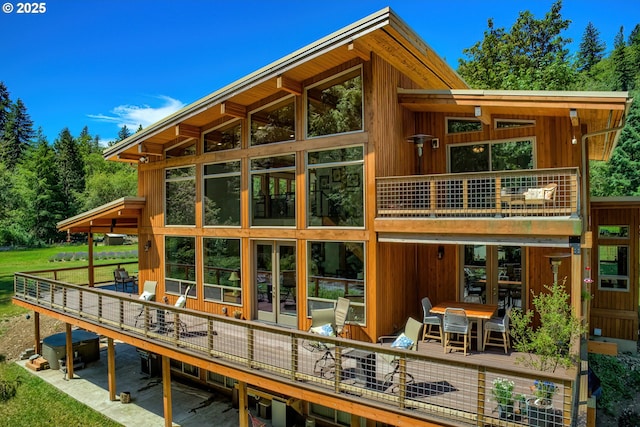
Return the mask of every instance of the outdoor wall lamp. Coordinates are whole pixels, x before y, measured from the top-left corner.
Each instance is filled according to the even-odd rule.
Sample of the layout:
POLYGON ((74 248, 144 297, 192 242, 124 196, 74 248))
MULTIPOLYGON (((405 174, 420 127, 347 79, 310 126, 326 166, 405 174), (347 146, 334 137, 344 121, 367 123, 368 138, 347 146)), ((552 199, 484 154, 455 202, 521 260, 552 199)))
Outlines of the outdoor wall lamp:
POLYGON ((147 252, 148 252, 151 247, 152 243, 151 244, 151 240, 147 240, 147 241, 144 246, 144 251, 147 252))
POLYGON ((144 164, 149 162, 149 158, 145 156, 141 156, 143 157, 140 157, 139 162, 144 164))
POLYGON ((442 246, 438 246, 437 255, 438 260, 442 260, 444 256, 444 247, 442 246))

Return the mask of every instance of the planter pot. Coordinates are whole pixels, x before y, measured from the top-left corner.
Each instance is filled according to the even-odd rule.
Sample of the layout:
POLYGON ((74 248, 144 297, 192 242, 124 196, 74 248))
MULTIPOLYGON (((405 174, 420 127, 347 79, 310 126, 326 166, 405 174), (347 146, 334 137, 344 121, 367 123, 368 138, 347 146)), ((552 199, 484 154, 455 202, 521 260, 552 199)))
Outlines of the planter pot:
POLYGON ((550 404, 546 404, 539 399, 527 399, 527 413, 529 422, 529 426, 542 427, 551 427, 555 425, 555 412, 553 406, 550 404))
POLYGON ((505 420, 512 420, 514 417, 514 406, 512 401, 510 404, 499 404, 498 406, 498 410, 499 418, 505 420))

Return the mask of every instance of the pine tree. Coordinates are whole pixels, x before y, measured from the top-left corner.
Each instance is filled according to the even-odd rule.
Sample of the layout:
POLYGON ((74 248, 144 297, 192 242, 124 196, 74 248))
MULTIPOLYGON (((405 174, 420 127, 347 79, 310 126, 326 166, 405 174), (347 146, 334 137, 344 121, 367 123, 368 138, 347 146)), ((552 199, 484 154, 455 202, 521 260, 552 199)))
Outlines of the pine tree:
POLYGON ((61 239, 61 235, 57 230, 57 222, 65 218, 64 212, 65 198, 56 162, 56 154, 40 130, 37 135, 37 141, 35 145, 26 156, 25 161, 18 167, 16 192, 20 197, 21 203, 20 214, 17 220, 25 230, 29 230, 33 243, 50 243, 61 239))
POLYGON ((627 51, 627 46, 624 39, 624 28, 620 26, 620 29, 614 40, 614 50, 612 54, 613 65, 615 81, 615 85, 614 90, 626 91, 632 89, 633 75, 632 65, 627 51))
POLYGON ((64 128, 60 133, 54 144, 54 149, 56 153, 56 162, 58 166, 63 192, 65 196, 64 211, 64 216, 68 217, 78 214, 80 204, 79 197, 84 190, 85 184, 85 172, 83 159, 77 141, 71 134, 68 128, 64 128))
POLYGON ((4 82, 0 81, 0 147, 2 144, 5 125, 11 104, 10 96, 6 86, 4 82))
POLYGON ((634 101, 630 108, 625 127, 622 131, 616 148, 612 156, 609 167, 609 196, 640 196, 640 103, 634 101))
POLYGON ((599 32, 593 24, 590 21, 585 29, 577 56, 577 67, 579 72, 589 72, 592 68, 595 65, 603 58, 606 47, 605 43, 601 41, 599 32))
POLYGON ((30 144, 34 134, 32 121, 26 110, 26 108, 20 98, 12 104, 4 126, 2 149, 0 152, 0 156, 9 170, 13 170, 23 157, 30 144))

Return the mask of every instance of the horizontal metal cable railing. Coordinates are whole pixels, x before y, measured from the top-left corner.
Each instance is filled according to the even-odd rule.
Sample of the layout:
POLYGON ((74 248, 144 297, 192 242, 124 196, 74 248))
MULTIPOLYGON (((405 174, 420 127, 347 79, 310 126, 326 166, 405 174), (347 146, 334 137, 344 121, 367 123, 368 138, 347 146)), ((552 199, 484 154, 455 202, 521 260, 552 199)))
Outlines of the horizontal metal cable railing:
POLYGON ((138 299, 127 294, 74 285, 17 272, 14 277, 15 298, 53 311, 116 331, 139 337, 179 351, 187 351, 205 361, 211 361, 259 376, 264 376, 302 388, 307 388, 362 404, 380 407, 412 417, 446 424, 454 422, 470 425, 527 425, 535 418, 543 419, 547 426, 571 426, 575 389, 573 380, 506 367, 494 368, 451 357, 445 360, 423 353, 345 339, 321 336, 302 331, 287 329, 255 322, 235 319, 138 299), (533 404, 531 386, 537 381, 553 389, 547 406, 533 404), (507 399, 502 410, 491 392, 506 380, 505 386, 511 385, 513 399, 507 399))
POLYGON ((548 217, 567 216, 579 217, 580 202, 579 173, 578 168, 565 168, 473 173, 442 174, 432 175, 389 177, 376 178, 377 192, 377 216, 383 218, 457 217, 462 218, 538 216, 548 217))
MULTIPOLYGON (((28 274, 37 276, 42 278, 46 278, 77 285, 88 285, 89 281, 89 270, 86 265, 85 266, 71 267, 51 269, 46 269, 35 271, 30 271, 28 274)), ((132 274, 138 270, 138 261, 120 262, 98 265, 94 265, 94 284, 114 283, 114 270, 118 268, 125 268, 132 274)))

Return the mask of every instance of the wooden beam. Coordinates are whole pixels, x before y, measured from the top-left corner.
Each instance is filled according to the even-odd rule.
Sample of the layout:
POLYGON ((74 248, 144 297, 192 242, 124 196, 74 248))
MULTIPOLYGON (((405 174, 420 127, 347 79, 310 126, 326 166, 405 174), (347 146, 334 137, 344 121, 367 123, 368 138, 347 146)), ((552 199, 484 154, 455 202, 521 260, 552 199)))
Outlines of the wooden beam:
POLYGON ((302 95, 303 87, 301 82, 291 79, 284 75, 282 75, 277 77, 276 85, 278 89, 282 89, 292 94, 297 95, 302 95))
POLYGON ((182 136, 188 138, 196 138, 196 139, 200 137, 200 128, 195 126, 189 125, 182 123, 175 126, 175 136, 182 136))
POLYGON ((352 52, 365 61, 369 61, 370 59, 370 51, 366 50, 365 48, 358 43, 354 42, 350 42, 347 46, 348 51, 352 52))
POLYGON ((592 353, 617 356, 618 352, 617 344, 614 342, 607 342, 601 341, 589 340, 587 344, 588 353, 592 353))
POLYGON ((72 326, 70 323, 66 323, 65 328, 66 326, 66 363, 67 379, 70 380, 74 378, 74 374, 73 363, 74 357, 72 337, 72 326))
POLYGON ((480 106, 475 106, 474 109, 474 113, 475 117, 479 119, 483 124, 487 125, 491 125, 491 116, 486 107, 484 108, 480 106))
POLYGON ((35 354, 42 354, 41 344, 40 327, 40 313, 38 312, 34 312, 34 346, 35 354))
POLYGON ((165 423, 165 427, 172 427, 173 424, 172 419, 172 406, 171 383, 170 358, 163 354, 161 358, 162 370, 163 396, 164 419, 165 423))
POLYGON ((580 121, 577 110, 575 109, 570 109, 569 112, 569 116, 573 127, 579 127, 580 125, 580 121))
POLYGON ((243 381, 239 381, 237 385, 239 401, 239 426, 243 427, 245 426, 249 427, 248 407, 247 383, 243 381))
POLYGON ((163 156, 163 145, 146 142, 142 142, 144 143, 138 144, 138 152, 141 154, 156 156, 163 156))
POLYGON ((116 401, 116 386, 115 363, 115 353, 114 342, 113 338, 108 337, 107 340, 108 344, 107 353, 108 381, 109 397, 110 401, 116 401))
POLYGON ((221 114, 237 118, 243 119, 247 117, 247 107, 243 105, 231 101, 227 101, 220 104, 220 110, 221 114))

